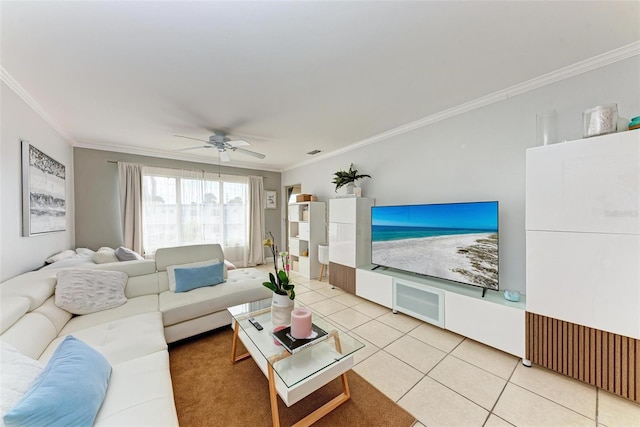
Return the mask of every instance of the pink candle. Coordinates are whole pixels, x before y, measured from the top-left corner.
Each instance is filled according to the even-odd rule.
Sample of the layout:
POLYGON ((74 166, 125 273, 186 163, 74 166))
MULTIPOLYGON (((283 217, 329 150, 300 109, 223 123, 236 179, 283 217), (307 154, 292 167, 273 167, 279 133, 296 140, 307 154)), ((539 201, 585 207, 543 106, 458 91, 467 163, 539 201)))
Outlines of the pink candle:
POLYGON ((291 334, 294 338, 298 339, 305 338, 309 337, 312 333, 312 314, 310 310, 305 308, 295 308, 291 314, 291 334))

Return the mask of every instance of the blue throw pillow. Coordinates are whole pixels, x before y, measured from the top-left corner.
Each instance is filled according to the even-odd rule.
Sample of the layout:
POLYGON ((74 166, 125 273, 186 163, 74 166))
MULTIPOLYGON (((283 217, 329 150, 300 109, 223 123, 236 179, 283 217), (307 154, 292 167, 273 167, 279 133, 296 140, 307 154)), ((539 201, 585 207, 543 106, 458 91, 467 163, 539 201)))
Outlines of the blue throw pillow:
POLYGON ((194 289, 218 284, 224 282, 224 262, 214 264, 196 267, 184 268, 175 268, 175 281, 176 283, 175 292, 186 292, 194 289))
POLYGON ((50 427, 77 426, 92 426, 105 396, 112 368, 104 356, 73 336, 67 336, 55 351, 47 365, 18 403, 4 415, 3 420, 7 427, 20 426, 46 426, 50 427))

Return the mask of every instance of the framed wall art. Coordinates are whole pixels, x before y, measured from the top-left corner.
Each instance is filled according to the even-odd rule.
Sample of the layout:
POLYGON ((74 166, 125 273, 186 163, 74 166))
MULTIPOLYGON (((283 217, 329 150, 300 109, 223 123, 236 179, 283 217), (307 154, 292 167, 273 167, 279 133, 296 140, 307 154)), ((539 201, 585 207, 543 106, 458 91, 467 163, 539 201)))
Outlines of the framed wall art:
POLYGON ((66 227, 66 181, 65 166, 50 157, 23 139, 22 144, 22 175, 23 197, 23 236, 32 236, 51 232, 64 231, 66 227))
POLYGON ((266 190, 265 193, 265 208, 268 209, 277 209, 277 192, 274 190, 266 190))

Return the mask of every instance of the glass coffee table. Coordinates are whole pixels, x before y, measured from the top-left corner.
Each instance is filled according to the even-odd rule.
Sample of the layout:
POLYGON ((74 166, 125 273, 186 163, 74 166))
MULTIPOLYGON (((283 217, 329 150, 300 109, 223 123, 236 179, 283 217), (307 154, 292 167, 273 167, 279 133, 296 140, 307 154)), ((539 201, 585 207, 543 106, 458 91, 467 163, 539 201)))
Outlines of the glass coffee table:
POLYGON ((308 426, 321 418, 343 403, 350 399, 350 395, 346 372, 353 366, 353 353, 365 346, 324 319, 320 314, 313 312, 312 322, 329 333, 329 338, 291 354, 275 342, 271 334, 273 327, 271 321, 271 298, 253 302, 236 306, 228 309, 234 319, 232 325, 234 330, 231 359, 234 363, 251 356, 268 379, 273 426, 280 427, 277 399, 278 394, 288 407, 294 404, 336 378, 342 376, 343 392, 295 424, 295 426, 308 426), (238 339, 248 349, 246 354, 237 355, 238 339), (264 328, 260 331, 249 322, 248 318, 254 318, 264 328))

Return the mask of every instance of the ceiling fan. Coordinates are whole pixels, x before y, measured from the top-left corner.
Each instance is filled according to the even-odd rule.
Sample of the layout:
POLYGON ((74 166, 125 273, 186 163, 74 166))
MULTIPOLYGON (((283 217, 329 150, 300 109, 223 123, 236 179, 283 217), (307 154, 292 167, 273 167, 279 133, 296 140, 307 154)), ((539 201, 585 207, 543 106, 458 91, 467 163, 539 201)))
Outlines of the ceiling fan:
POLYGON ((228 150, 245 154, 261 159, 265 158, 264 154, 259 153, 239 147, 251 145, 250 143, 244 140, 231 140, 224 131, 214 131, 214 134, 209 137, 209 140, 204 140, 187 136, 179 135, 175 135, 173 136, 204 142, 208 144, 195 147, 191 147, 174 150, 175 151, 184 151, 203 148, 213 148, 217 149, 219 153, 219 157, 222 162, 226 162, 230 161, 228 150))

